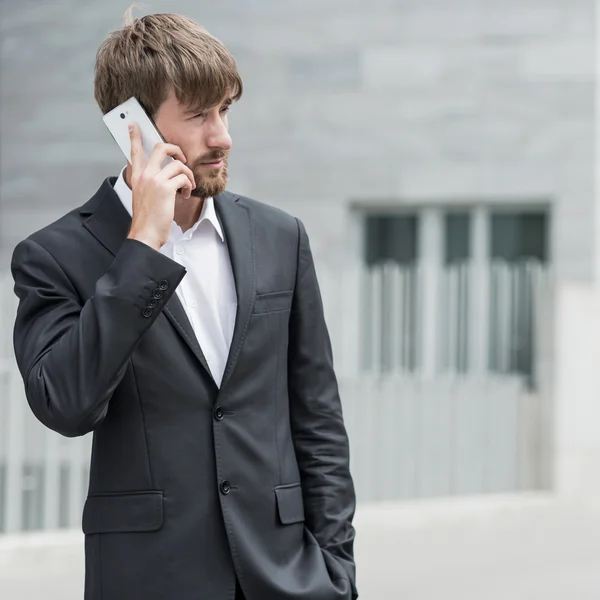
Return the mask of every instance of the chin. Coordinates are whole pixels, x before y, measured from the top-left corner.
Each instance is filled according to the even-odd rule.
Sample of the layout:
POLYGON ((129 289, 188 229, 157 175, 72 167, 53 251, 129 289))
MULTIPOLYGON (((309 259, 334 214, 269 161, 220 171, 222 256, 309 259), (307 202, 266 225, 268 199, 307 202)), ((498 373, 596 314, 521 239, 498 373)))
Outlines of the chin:
POLYGON ((215 172, 208 175, 205 174, 201 175, 195 172, 195 175, 197 186, 192 192, 192 196, 199 198, 213 197, 221 193, 226 189, 228 181, 228 176, 227 165, 225 165, 217 172, 215 172))
POLYGON ((195 197, 200 198, 213 197, 225 191, 227 184, 227 178, 219 178, 219 181, 210 181, 201 183, 193 190, 191 195, 195 197))

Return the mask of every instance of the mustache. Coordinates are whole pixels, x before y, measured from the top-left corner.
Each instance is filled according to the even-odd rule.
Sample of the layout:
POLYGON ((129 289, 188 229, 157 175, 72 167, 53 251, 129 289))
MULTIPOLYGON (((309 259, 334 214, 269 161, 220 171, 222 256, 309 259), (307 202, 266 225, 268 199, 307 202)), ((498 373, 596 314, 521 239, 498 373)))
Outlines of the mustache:
POLYGON ((217 150, 197 159, 194 164, 197 165, 204 163, 215 162, 227 158, 229 152, 227 151, 217 150))

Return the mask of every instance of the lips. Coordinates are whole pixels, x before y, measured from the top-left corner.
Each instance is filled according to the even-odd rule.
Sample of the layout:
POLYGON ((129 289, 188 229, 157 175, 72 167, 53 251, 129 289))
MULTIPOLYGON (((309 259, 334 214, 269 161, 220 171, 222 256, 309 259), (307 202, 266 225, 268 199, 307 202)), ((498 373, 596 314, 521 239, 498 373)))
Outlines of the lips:
POLYGON ((210 162, 206 162, 200 163, 200 166, 204 168, 214 170, 221 169, 224 165, 224 159, 218 159, 220 160, 210 162))

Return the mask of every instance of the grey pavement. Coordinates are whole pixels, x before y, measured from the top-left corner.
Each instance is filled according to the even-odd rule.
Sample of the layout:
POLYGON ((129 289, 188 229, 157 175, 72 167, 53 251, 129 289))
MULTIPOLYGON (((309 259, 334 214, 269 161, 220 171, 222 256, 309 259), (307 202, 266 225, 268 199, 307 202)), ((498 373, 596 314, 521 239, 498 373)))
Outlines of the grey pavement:
MULTIPOLYGON (((356 521, 358 535, 356 552, 361 600, 558 600, 598 600, 600 596, 600 507, 562 504, 543 496, 445 501, 431 501, 401 505, 380 505, 359 510, 356 521)), ((71 534, 60 550, 54 551, 51 543, 10 563, 4 556, 0 539, 0 599, 5 600, 74 600, 82 598, 82 563, 78 534, 71 534)))

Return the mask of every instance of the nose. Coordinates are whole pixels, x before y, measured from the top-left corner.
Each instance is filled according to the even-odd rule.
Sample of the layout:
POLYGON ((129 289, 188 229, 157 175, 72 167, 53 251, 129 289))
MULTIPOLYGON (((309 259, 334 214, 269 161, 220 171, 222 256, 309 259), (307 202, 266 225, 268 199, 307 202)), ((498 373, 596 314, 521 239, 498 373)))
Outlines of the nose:
POLYGON ((213 121, 213 124, 207 138, 207 144, 209 148, 216 149, 221 149, 227 151, 232 147, 232 139, 228 131, 227 126, 225 121, 219 117, 213 121))

